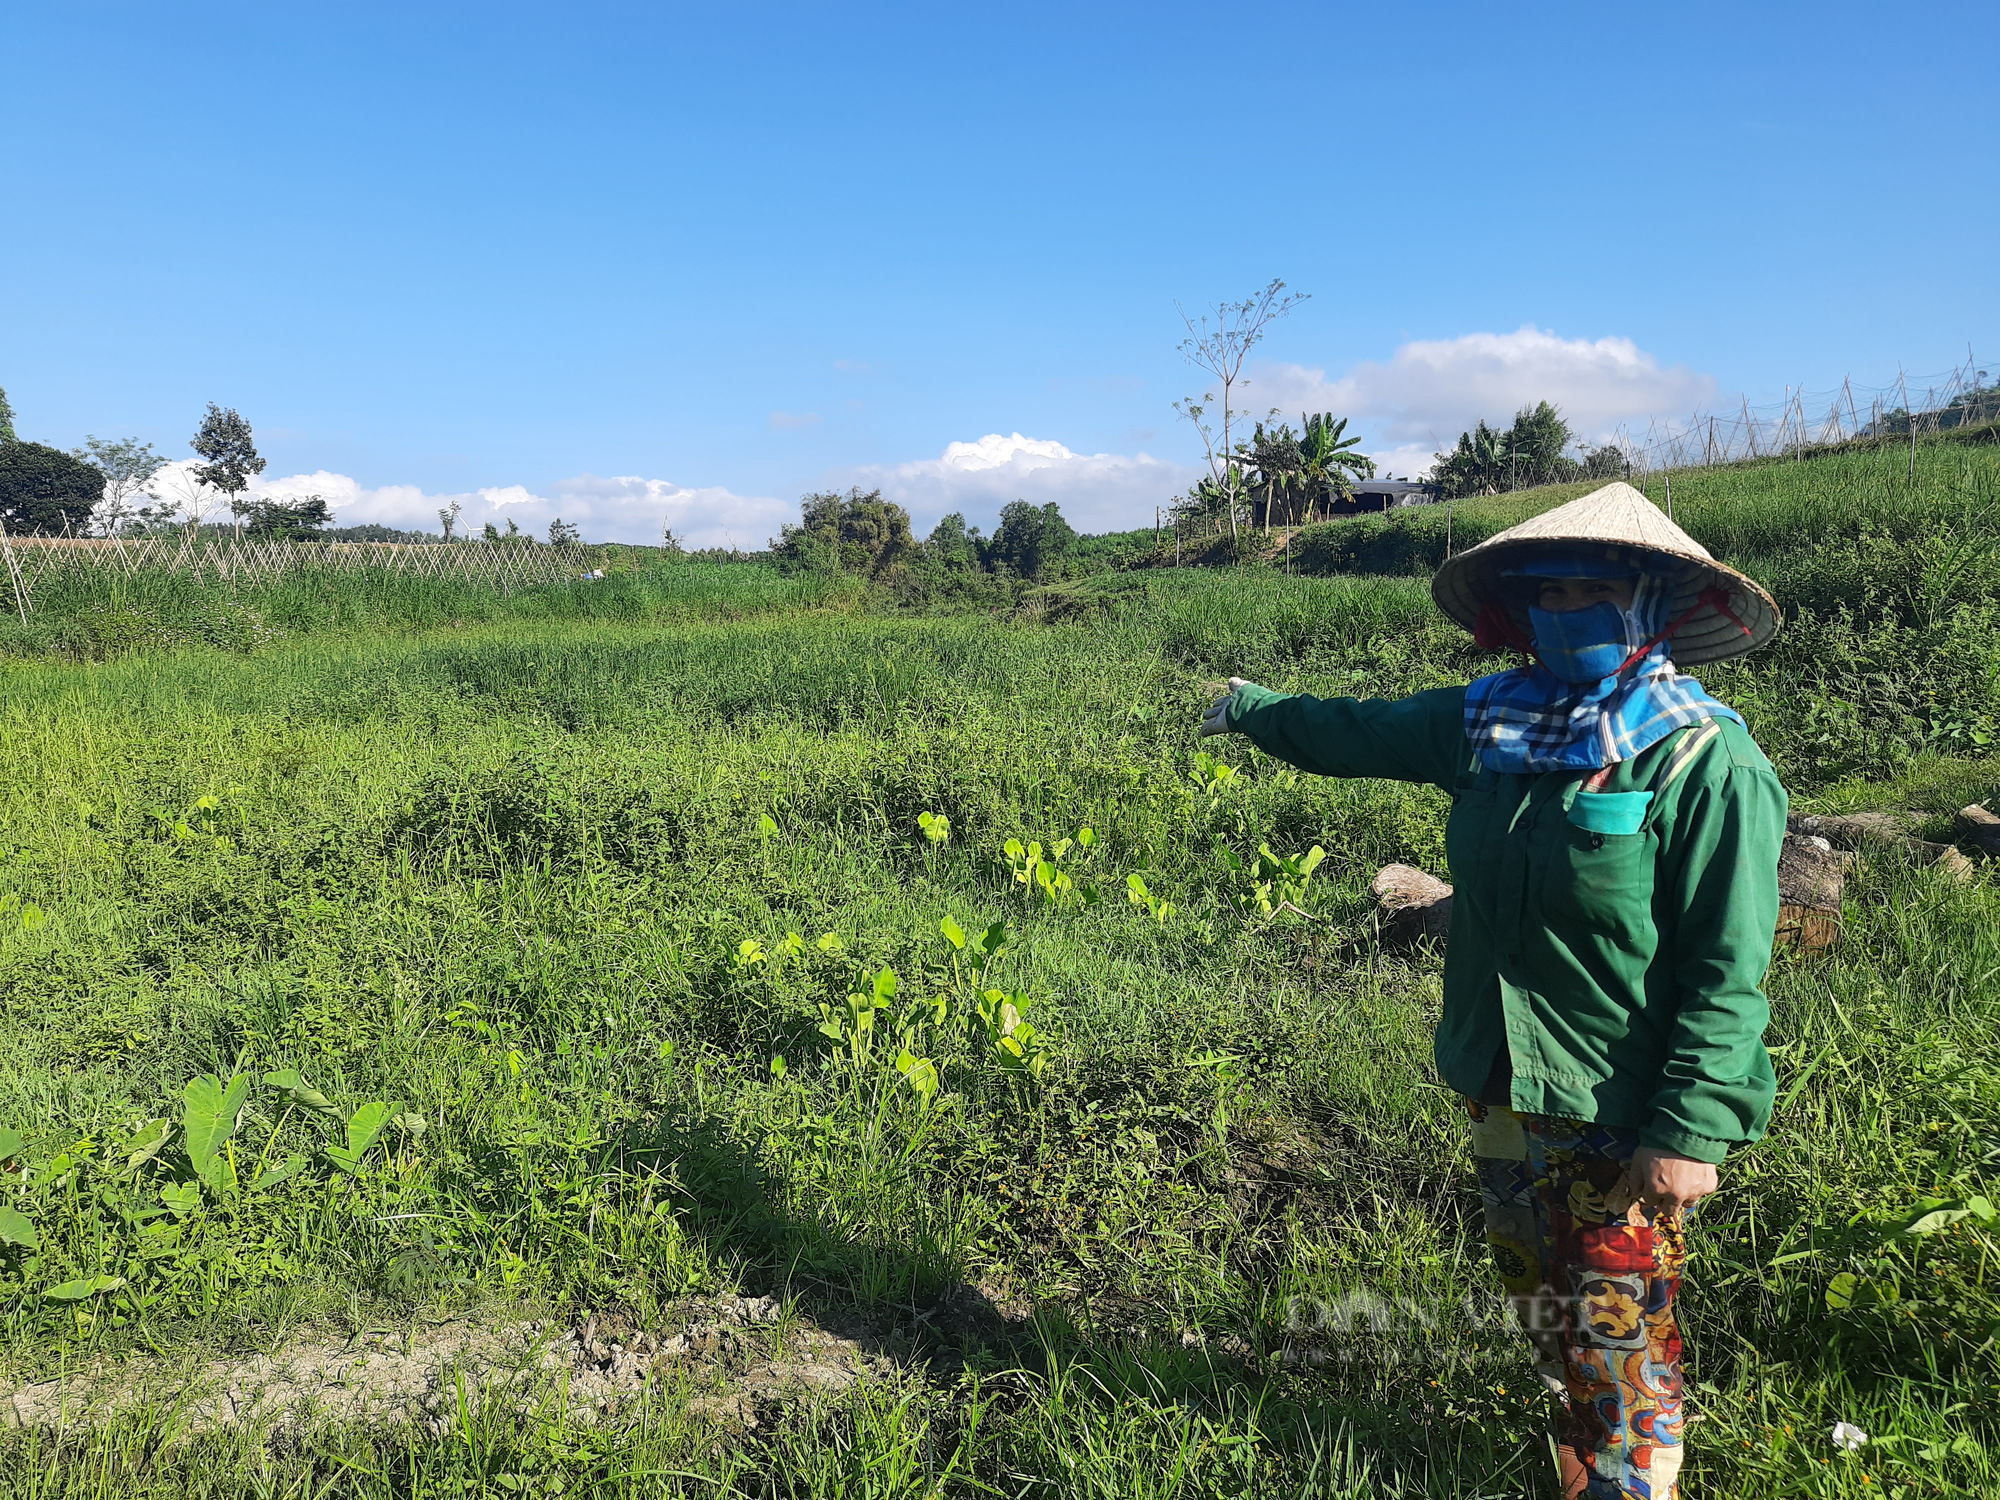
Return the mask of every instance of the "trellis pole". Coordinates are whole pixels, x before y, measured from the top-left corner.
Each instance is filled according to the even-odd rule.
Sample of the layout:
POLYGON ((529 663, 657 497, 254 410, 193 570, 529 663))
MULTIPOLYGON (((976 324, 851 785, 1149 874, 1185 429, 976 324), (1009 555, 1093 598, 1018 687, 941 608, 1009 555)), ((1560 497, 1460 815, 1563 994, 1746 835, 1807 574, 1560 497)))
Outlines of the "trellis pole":
POLYGON ((0 550, 4 550, 7 565, 20 617, 23 623, 27 622, 29 608, 23 587, 20 569, 15 553, 3 522, 0 522, 0 550))

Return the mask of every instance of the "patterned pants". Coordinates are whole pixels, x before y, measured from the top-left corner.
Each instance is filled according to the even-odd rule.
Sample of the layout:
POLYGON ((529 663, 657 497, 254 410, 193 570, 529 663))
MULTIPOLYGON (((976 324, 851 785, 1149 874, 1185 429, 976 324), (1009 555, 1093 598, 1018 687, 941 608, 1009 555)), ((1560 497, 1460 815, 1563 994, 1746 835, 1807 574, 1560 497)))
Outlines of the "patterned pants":
POLYGON ((1683 1453, 1681 1345, 1673 1304, 1685 1262, 1683 1215, 1626 1203, 1619 1182, 1638 1145, 1637 1131, 1514 1112, 1468 1100, 1473 1150, 1491 1250, 1507 1295, 1536 1352, 1538 1374, 1563 1404, 1556 1433, 1564 1496, 1603 1500, 1672 1500, 1683 1453))

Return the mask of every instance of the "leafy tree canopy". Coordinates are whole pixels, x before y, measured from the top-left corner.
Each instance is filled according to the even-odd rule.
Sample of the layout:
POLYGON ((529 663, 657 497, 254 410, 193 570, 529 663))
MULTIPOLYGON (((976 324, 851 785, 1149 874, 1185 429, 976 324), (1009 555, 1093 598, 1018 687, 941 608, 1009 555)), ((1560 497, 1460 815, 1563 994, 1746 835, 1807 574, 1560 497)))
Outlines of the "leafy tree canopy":
POLYGON ((332 518, 328 502, 316 495, 289 501, 266 500, 257 502, 249 509, 246 532, 249 536, 263 540, 278 539, 297 540, 322 538, 332 518))
MULTIPOLYGON (((1576 479, 1590 473, 1586 466, 1564 453, 1576 436, 1553 404, 1546 401, 1519 410, 1511 427, 1504 432, 1479 421, 1473 430, 1461 434, 1452 452, 1438 454, 1430 477, 1447 497, 1479 495, 1576 479)), ((1594 456, 1590 461, 1603 467, 1608 461, 1594 456)))
POLYGON ((4 388, 0 388, 0 444, 10 444, 18 442, 14 424, 15 420, 14 413, 4 388))
POLYGON ((906 509, 883 499, 880 489, 865 492, 855 486, 844 495, 838 492, 811 493, 802 498, 800 524, 786 524, 772 547, 777 559, 788 565, 861 573, 878 577, 896 568, 917 546, 906 509))
POLYGON ((987 563, 996 570, 1003 568, 1023 578, 1039 579, 1073 549, 1077 535, 1061 514, 1055 501, 1039 507, 1018 499, 1003 508, 996 531, 984 548, 987 563))
POLYGON ((233 496, 247 487, 249 478, 264 471, 267 462, 255 450, 250 425, 233 409, 223 409, 211 402, 200 429, 190 443, 192 450, 208 462, 192 470, 199 480, 233 496))
POLYGON ((982 541, 977 527, 969 527, 963 513, 953 512, 941 518, 925 542, 926 549, 932 557, 947 563, 978 566, 982 541))
POLYGON ((34 442, 0 442, 0 520, 14 534, 85 535, 92 513, 103 497, 104 475, 96 468, 56 448, 34 442))

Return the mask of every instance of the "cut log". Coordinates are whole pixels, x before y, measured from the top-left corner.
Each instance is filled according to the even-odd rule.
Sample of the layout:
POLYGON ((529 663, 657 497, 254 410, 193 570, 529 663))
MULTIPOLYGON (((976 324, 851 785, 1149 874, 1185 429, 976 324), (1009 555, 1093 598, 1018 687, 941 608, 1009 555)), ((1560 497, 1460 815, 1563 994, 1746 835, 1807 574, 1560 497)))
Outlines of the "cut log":
POLYGON ((1822 837, 1838 849, 1855 850, 1870 848, 1894 850, 1923 865, 1937 865, 1956 878, 1964 879, 1971 873, 1971 862, 1952 845, 1930 842, 1908 835, 1904 822, 1887 813, 1862 813, 1850 815, 1793 815, 1788 818, 1788 831, 1796 835, 1822 837))
POLYGON ((2000 859, 2000 816, 1980 805, 1974 804, 1964 808, 1957 814, 1954 831, 1955 837, 1962 843, 1972 844, 1985 858, 2000 859))
POLYGON ((1834 849, 1828 839, 1820 835, 1801 835, 1788 832, 1784 837, 1778 869, 1780 908, 1775 941, 1778 947, 1793 944, 1809 950, 1824 949, 1838 940, 1845 873, 1856 857, 1850 852, 1834 849))
POLYGON ((1394 863, 1380 870, 1369 887, 1378 912, 1380 937, 1385 946, 1408 946, 1427 940, 1443 946, 1448 933, 1453 887, 1416 868, 1394 863))

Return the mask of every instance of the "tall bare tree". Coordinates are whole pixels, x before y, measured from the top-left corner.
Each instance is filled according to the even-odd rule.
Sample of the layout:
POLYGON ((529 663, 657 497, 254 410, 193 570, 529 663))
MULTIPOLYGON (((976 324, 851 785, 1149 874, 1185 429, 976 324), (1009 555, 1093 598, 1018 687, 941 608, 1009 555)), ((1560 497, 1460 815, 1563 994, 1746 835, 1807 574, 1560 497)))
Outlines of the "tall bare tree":
POLYGON ((168 464, 166 459, 135 437, 119 440, 101 440, 88 435, 83 446, 72 450, 73 456, 97 468, 104 475, 104 496, 96 517, 106 537, 117 535, 132 512, 131 500, 136 496, 151 498, 148 487, 156 474, 168 464))
POLYGON ((1268 324, 1291 310, 1310 294, 1286 293, 1284 281, 1274 278, 1265 288, 1243 301, 1218 303, 1195 320, 1177 303, 1188 336, 1177 348, 1184 358, 1216 379, 1222 404, 1222 422, 1219 454, 1212 429, 1202 422, 1206 405, 1217 399, 1214 390, 1203 394, 1201 404, 1192 396, 1175 405, 1175 409, 1194 426, 1204 441, 1212 475, 1227 494, 1232 542, 1237 538, 1237 472, 1231 432, 1233 395, 1246 354, 1261 339, 1268 324))

